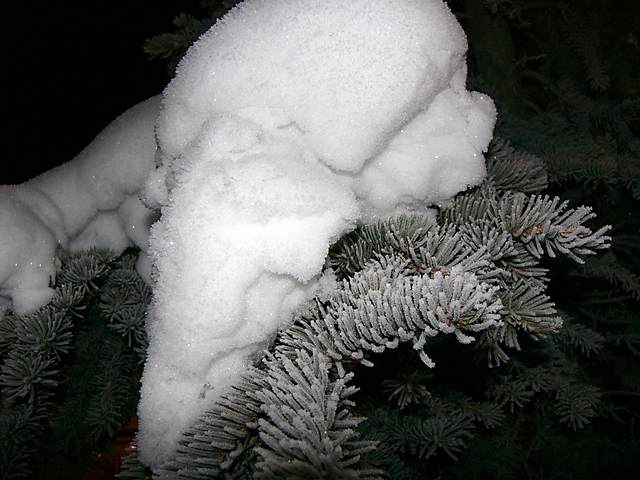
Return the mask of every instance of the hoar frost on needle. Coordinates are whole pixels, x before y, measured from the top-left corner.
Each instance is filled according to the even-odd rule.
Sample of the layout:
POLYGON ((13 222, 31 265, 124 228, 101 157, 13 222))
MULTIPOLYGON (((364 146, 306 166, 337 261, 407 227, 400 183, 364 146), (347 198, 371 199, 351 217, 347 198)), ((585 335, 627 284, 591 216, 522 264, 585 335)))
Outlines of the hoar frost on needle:
POLYGON ((450 197, 485 177, 483 153, 492 135, 496 112, 489 97, 466 90, 466 36, 446 5, 441 0, 248 0, 238 5, 192 46, 165 92, 156 130, 158 143, 157 168, 150 175, 143 194, 146 204, 162 208, 161 218, 152 228, 150 239, 154 296, 147 321, 150 344, 144 373, 140 408, 140 458, 152 467, 158 467, 172 451, 181 432, 218 399, 225 389, 235 381, 293 311, 331 280, 320 276, 329 245, 359 221, 420 208, 450 197))

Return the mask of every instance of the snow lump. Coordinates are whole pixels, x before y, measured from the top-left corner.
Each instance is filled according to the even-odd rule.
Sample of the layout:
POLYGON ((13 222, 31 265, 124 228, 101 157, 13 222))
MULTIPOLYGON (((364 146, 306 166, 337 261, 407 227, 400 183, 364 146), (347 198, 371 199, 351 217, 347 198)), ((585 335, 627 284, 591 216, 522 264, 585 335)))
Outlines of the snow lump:
POLYGON ((157 126, 156 168, 149 176, 143 194, 146 204, 161 208, 161 218, 152 228, 150 238, 154 295, 147 324, 150 346, 144 372, 140 407, 140 459, 156 468, 172 453, 180 434, 233 384, 291 314, 319 288, 322 269, 330 244, 361 220, 426 207, 481 181, 485 174, 483 153, 490 141, 496 113, 490 98, 466 90, 466 36, 447 6, 440 0, 247 0, 233 9, 193 45, 179 65, 175 78, 165 91, 157 126))
POLYGON ((144 206, 138 197, 138 191, 153 167, 155 150, 154 127, 160 105, 160 97, 156 96, 138 104, 116 119, 99 134, 96 139, 72 160, 20 185, 0 185, 0 302, 18 313, 29 313, 48 303, 54 291, 48 286, 55 275, 56 252, 58 248, 76 251, 96 247, 109 248, 119 254, 128 246, 135 245, 145 251, 147 247, 149 226, 154 218, 153 212, 144 206))

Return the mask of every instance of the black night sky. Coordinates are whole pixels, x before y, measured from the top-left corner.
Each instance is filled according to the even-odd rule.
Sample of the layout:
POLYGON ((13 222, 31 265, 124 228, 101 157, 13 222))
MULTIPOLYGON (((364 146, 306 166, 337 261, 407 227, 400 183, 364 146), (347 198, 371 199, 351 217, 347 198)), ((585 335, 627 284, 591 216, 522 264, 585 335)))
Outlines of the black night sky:
POLYGON ((0 176, 0 184, 17 184, 71 159, 84 147, 112 120, 134 104, 162 91, 169 79, 164 61, 150 61, 143 51, 144 39, 172 29, 171 21, 180 12, 198 12, 198 0, 171 0, 164 2, 151 2, 140 0, 82 1, 42 1, 26 0, 13 7, 11 15, 4 16, 5 21, 16 23, 5 27, 10 31, 5 46, 6 58, 3 72, 6 96, 5 104, 7 124, 3 132, 6 149, 0 176))

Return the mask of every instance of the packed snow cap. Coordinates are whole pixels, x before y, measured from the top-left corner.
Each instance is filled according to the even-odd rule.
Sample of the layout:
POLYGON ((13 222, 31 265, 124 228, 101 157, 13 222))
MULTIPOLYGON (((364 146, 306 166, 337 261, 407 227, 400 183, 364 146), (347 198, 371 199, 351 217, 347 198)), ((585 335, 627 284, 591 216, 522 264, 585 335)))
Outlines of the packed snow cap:
POLYGON ((154 297, 147 321, 150 345, 144 373, 140 409, 140 454, 143 461, 155 468, 168 458, 181 434, 235 382, 296 308, 330 282, 320 275, 330 244, 359 221, 428 206, 481 181, 485 173, 483 153, 491 138, 496 113, 490 98, 466 91, 466 36, 447 6, 439 0, 249 0, 239 4, 191 47, 165 92, 156 130, 159 150, 156 170, 150 175, 144 193, 146 204, 162 207, 161 219, 151 228, 150 249, 153 265, 154 297))
POLYGON ((133 244, 145 251, 147 247, 149 225, 156 216, 138 199, 138 192, 154 163, 155 144, 153 130, 160 106, 159 95, 134 106, 107 126, 76 158, 20 185, 0 185, 0 307, 7 304, 15 313, 26 314, 48 303, 54 291, 49 286, 55 276, 56 251, 60 247, 74 252, 94 247, 108 248, 118 254, 133 244))

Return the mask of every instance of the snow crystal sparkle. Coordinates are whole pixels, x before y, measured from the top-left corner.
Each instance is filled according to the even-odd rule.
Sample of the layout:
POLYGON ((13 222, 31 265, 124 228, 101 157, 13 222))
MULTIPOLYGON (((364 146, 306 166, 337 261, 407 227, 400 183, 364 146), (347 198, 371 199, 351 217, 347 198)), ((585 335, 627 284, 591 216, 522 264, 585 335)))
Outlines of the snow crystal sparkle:
POLYGON ((158 151, 157 168, 150 176, 143 194, 148 205, 162 207, 162 218, 153 226, 150 238, 154 295, 148 322, 150 345, 144 373, 140 409, 140 457, 153 468, 159 466, 172 451, 180 434, 233 384, 292 311, 315 293, 329 245, 358 221, 422 207, 447 198, 484 178, 483 152, 492 135, 496 112, 489 97, 466 91, 466 36, 445 4, 439 0, 248 0, 237 6, 192 46, 165 92, 157 127, 158 151))
POLYGON ((28 313, 46 304, 54 292, 48 285, 55 275, 55 256, 58 246, 76 251, 94 246, 108 248, 119 254, 133 244, 146 251, 149 225, 154 214, 142 204, 138 197, 138 190, 152 168, 155 149, 153 127, 159 109, 160 97, 154 97, 133 107, 115 120, 99 134, 97 138, 74 159, 18 186, 0 185, 0 301, 8 302, 16 313, 28 313))
POLYGON ((140 407, 140 458, 155 469, 171 454, 181 433, 220 397, 239 376, 296 308, 332 283, 331 275, 320 276, 330 244, 361 220, 427 207, 481 181, 485 174, 483 154, 492 135, 496 112, 489 97, 466 91, 466 36, 442 0, 249 0, 239 4, 191 47, 161 99, 155 98, 138 105, 112 123, 77 158, 20 186, 0 186, 0 298, 21 314, 48 303, 57 247, 81 249, 99 245, 121 251, 131 243, 150 253, 151 266, 143 254, 138 270, 151 273, 154 295, 147 324, 150 343, 143 379, 140 407), (147 237, 151 211, 140 202, 140 195, 148 207, 161 209, 161 216, 147 237))

